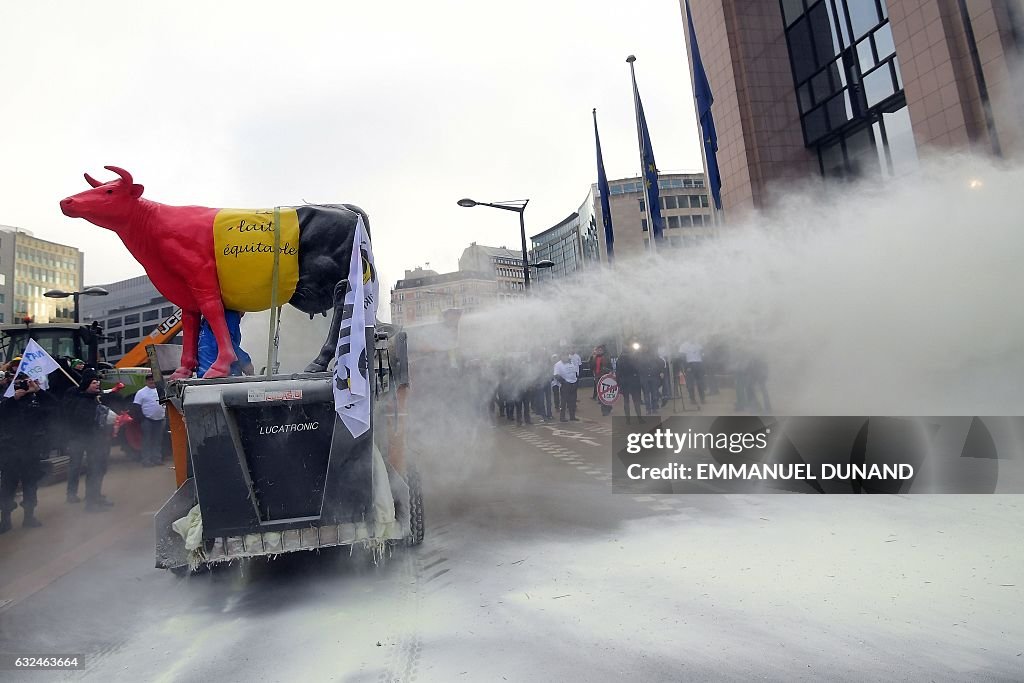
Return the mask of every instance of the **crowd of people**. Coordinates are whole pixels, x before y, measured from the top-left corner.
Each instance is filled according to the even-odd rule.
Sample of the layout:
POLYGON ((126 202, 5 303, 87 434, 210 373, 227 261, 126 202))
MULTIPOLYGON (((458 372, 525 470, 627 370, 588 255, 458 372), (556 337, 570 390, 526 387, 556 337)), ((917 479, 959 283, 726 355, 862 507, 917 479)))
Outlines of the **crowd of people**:
MULTIPOLYGON (((657 415, 670 400, 686 395, 693 404, 704 404, 708 397, 719 393, 718 379, 722 374, 735 378, 736 411, 753 412, 772 411, 767 389, 767 364, 751 354, 742 355, 719 344, 714 346, 710 361, 701 342, 687 340, 673 348, 630 338, 616 356, 603 344, 596 345, 585 360, 575 349, 567 348, 553 355, 544 350, 503 354, 489 360, 473 359, 466 364, 464 377, 472 401, 494 420, 522 425, 554 421, 556 412, 560 422, 576 421, 577 391, 581 376, 588 374, 593 378, 592 400, 598 401, 598 379, 610 373, 616 380, 626 420, 644 422, 644 416, 657 415)), ((602 406, 603 415, 611 414, 611 406, 602 406)))
POLYGON ((0 534, 12 529, 17 493, 20 487, 23 527, 32 528, 42 526, 35 513, 38 502, 38 485, 46 474, 46 464, 55 452, 67 457, 66 503, 73 504, 83 503, 85 512, 99 512, 110 509, 114 503, 101 493, 115 430, 131 420, 140 424, 142 435, 141 461, 144 466, 158 465, 162 462, 165 408, 160 404, 153 376, 146 376, 146 386, 136 392, 133 404, 118 417, 115 409, 123 407, 125 401, 116 395, 123 385, 102 391, 98 373, 79 359, 70 359, 61 374, 68 382, 44 389, 38 381, 18 371, 20 358, 0 367, 0 534), (84 478, 84 492, 79 484, 84 478))

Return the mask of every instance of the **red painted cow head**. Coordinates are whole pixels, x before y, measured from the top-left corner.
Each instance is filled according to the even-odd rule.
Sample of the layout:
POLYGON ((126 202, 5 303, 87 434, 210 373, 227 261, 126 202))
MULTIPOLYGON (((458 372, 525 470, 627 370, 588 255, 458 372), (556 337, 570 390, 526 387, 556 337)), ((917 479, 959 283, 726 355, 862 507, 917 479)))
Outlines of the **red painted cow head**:
POLYGON ((80 193, 64 199, 60 202, 61 210, 66 216, 74 218, 83 218, 99 226, 114 230, 126 226, 145 188, 140 184, 134 184, 131 174, 116 166, 105 166, 105 168, 117 174, 120 178, 104 183, 99 182, 86 173, 84 177, 92 189, 80 193))

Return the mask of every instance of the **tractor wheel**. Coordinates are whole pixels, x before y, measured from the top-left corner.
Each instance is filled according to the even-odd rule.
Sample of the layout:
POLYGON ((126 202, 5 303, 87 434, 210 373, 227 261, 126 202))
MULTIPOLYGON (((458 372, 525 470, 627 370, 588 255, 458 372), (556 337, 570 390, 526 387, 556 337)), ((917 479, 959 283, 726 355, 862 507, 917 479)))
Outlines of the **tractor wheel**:
POLYGON ((406 538, 406 544, 410 546, 417 546, 423 542, 425 533, 423 498, 420 475, 411 464, 408 468, 408 483, 410 491, 410 534, 406 538))

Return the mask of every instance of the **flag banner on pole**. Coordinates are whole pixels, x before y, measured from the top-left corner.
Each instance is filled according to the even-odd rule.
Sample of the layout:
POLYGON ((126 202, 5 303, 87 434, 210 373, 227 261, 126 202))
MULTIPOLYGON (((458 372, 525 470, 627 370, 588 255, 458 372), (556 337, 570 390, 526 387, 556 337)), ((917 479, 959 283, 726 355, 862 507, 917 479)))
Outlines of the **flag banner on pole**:
POLYGON ((371 405, 371 386, 369 378, 369 354, 373 350, 367 348, 365 330, 375 326, 378 297, 378 285, 370 240, 361 216, 357 222, 349 268, 348 285, 336 352, 336 362, 333 379, 335 406, 340 418, 355 438, 369 430, 371 405))
POLYGON ((614 238, 610 204, 610 191, 604 165, 596 118, 596 108, 593 111, 596 146, 598 186, 604 231, 606 240, 608 261, 612 262, 614 258, 614 238))
MULTIPOLYGON (((17 374, 23 373, 39 383, 40 387, 44 390, 48 389, 48 374, 60 369, 59 364, 34 340, 30 339, 27 344, 17 370, 17 374)), ((10 397, 14 394, 14 382, 11 382, 3 396, 10 397)))
POLYGON ((693 83, 696 106, 702 132, 709 186, 716 209, 721 209, 721 180, 717 157, 718 146, 717 135, 711 109, 714 100, 699 51, 689 3, 689 0, 685 1, 693 69, 693 83))
POLYGON ((635 79, 633 83, 635 103, 642 154, 641 153, 643 166, 642 173, 643 183, 645 187, 646 208, 648 219, 648 226, 654 240, 660 242, 663 238, 664 220, 661 214, 660 195, 658 184, 658 173, 648 128, 642 104, 635 79))

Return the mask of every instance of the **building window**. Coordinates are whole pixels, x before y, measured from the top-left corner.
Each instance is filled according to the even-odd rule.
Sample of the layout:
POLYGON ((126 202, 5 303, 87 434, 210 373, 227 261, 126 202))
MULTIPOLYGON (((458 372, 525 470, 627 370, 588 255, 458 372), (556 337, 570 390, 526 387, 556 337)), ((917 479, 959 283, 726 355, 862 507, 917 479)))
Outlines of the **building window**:
POLYGON ((146 325, 142 327, 142 334, 143 336, 147 335, 155 329, 157 328, 157 325, 146 325))
POLYGON ((4 313, 2 312, 0 312, 0 323, 4 323, 5 322, 4 313))
MULTIPOLYGON (((648 223, 647 219, 642 219, 642 231, 647 232, 648 230, 648 223)), ((646 244, 646 240, 645 238, 645 242, 646 244)))
POLYGON ((158 309, 154 309, 147 311, 143 312, 142 317, 142 321, 149 321, 154 320, 158 318, 160 314, 158 309))
POLYGON ((132 314, 124 316, 124 322, 126 325, 131 324, 137 324, 140 322, 140 318, 139 314, 132 314))
POLYGON ((136 328, 131 328, 125 329, 123 335, 124 339, 134 339, 139 337, 139 327, 134 327, 136 328))
POLYGON ((160 314, 162 317, 166 318, 170 316, 174 313, 175 308, 173 306, 169 306, 161 309, 160 314))
POLYGON ((641 213, 645 212, 646 208, 645 201, 644 199, 639 199, 639 208, 641 213))
POLYGON ((0 304, 4 304, 5 302, 5 294, 1 293, 0 294, 0 304))
POLYGON ((821 147, 839 145, 846 168, 845 144, 837 141, 878 121, 885 112, 894 112, 906 105, 885 0, 780 0, 797 100, 806 145, 821 152, 821 147))

